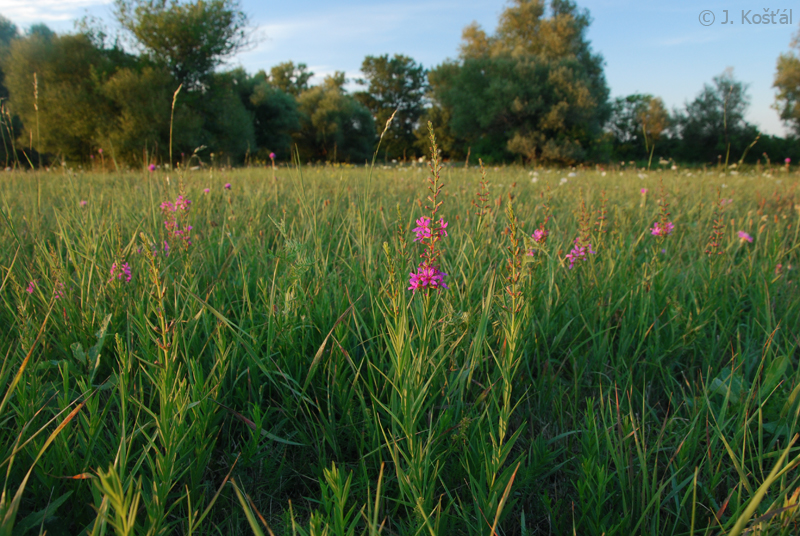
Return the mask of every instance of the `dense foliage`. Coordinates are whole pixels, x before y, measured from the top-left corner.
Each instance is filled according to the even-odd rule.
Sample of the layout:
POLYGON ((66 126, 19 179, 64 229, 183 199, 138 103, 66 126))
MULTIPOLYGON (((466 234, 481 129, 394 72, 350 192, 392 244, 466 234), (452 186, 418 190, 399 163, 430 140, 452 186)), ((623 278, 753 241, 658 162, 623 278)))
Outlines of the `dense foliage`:
MULTIPOLYGON (((377 136, 382 135, 382 160, 409 161, 426 153, 428 120, 436 127, 444 159, 559 165, 637 161, 646 168, 663 161, 710 165, 800 158, 797 139, 762 135, 743 118, 749 101, 747 87, 726 70, 681 109, 668 111, 658 96, 634 94, 610 100, 601 55, 593 50, 587 36, 590 14, 570 0, 512 0, 502 13, 493 34, 473 24, 464 29, 459 57, 428 69, 404 54, 368 56, 362 61, 362 77, 353 81, 363 89, 346 92, 347 81, 340 72, 312 86, 313 74, 304 63, 285 61, 251 75, 242 69, 218 71, 223 61, 252 43, 247 18, 236 1, 115 0, 114 14, 126 34, 112 42, 99 22, 88 17, 76 24, 75 34, 57 35, 44 25, 33 25, 22 36, 15 25, 0 15, 0 160, 5 167, 56 165, 62 162, 89 164, 104 150, 103 163, 109 170, 188 161, 201 166, 213 160, 235 164, 289 160, 294 146, 304 161, 361 163, 368 158, 377 136)), ((775 81, 778 92, 776 105, 787 125, 797 124, 798 59, 792 51, 779 57, 775 81)))

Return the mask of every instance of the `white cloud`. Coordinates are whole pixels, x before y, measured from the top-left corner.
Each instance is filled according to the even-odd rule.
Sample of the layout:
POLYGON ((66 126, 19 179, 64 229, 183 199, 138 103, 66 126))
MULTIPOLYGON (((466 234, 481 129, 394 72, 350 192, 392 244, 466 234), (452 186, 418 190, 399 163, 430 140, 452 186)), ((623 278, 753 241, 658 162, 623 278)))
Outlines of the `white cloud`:
POLYGON ((19 25, 25 25, 40 22, 64 22, 79 18, 83 10, 88 8, 110 4, 112 0, 3 0, 2 15, 19 25))

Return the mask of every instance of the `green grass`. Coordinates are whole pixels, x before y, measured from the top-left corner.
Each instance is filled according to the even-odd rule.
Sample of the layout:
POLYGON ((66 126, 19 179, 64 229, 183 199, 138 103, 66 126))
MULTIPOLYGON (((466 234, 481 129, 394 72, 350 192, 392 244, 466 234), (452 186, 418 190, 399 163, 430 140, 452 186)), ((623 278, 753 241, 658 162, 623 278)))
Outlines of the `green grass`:
POLYGON ((41 172, 0 174, 0 354, 0 468, 4 476, 0 534, 386 534, 625 535, 796 534, 797 524, 798 455, 800 323, 798 174, 775 169, 771 174, 667 171, 565 171, 487 168, 486 213, 478 215, 481 170, 445 167, 439 214, 449 222, 440 260, 449 291, 407 292, 409 272, 423 251, 410 230, 426 211, 429 169, 417 167, 316 167, 263 169, 126 173, 41 172), (181 225, 192 224, 191 247, 167 235, 159 205, 176 199, 181 189, 193 203, 181 225), (569 270, 565 257, 579 233, 588 237, 597 253, 569 270), (661 240, 648 231, 660 219, 661 182, 675 232, 661 240), (549 215, 546 249, 529 257, 530 235, 549 215), (131 264, 132 281, 109 279, 114 262, 131 264), (721 223, 718 255, 704 254, 716 220, 721 223), (752 234, 753 243, 739 241, 738 230, 752 234))

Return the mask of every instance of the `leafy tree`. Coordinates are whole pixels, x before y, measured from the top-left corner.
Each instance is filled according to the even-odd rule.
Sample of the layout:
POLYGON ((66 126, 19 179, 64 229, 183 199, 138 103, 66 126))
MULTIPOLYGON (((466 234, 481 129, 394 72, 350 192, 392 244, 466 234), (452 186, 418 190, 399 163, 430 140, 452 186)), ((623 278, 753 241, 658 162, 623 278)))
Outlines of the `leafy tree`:
POLYGON ((116 16, 121 26, 130 32, 144 49, 156 60, 165 63, 178 81, 190 89, 202 86, 216 66, 248 44, 247 17, 240 9, 236 0, 198 0, 184 4, 176 0, 115 0, 116 16))
POLYGON ((270 153, 275 152, 279 158, 286 159, 290 157, 292 142, 291 134, 300 130, 300 115, 297 108, 297 101, 293 96, 271 85, 268 75, 263 70, 251 76, 243 68, 237 68, 228 73, 244 107, 250 114, 256 143, 251 149, 251 153, 258 151, 259 158, 266 161, 270 153))
MULTIPOLYGON (((0 15, 0 58, 8 56, 8 50, 12 41, 18 36, 18 28, 10 20, 0 15)), ((2 63, 0 61, 0 99, 7 99, 9 95, 4 83, 4 75, 2 63)))
MULTIPOLYGON (((144 148, 150 156, 165 154, 169 144, 169 115, 174 89, 178 84, 166 68, 145 65, 142 69, 124 68, 117 71, 102 85, 102 93, 112 108, 111 120, 101 125, 99 138, 100 144, 107 147, 114 159, 132 164, 142 162, 144 148)), ((185 106, 177 106, 174 124, 175 139, 173 145, 176 152, 200 145, 199 140, 193 139, 203 121, 185 106)))
POLYGON ((669 121, 669 115, 665 108, 661 99, 657 97, 651 97, 643 108, 639 111, 638 118, 642 131, 645 144, 645 148, 648 153, 648 170, 651 164, 656 142, 659 140, 663 132, 667 129, 669 121))
POLYGON ((338 71, 335 75, 327 77, 321 85, 313 87, 302 93, 297 101, 301 117, 301 129, 295 136, 301 158, 315 160, 361 162, 370 159, 377 138, 374 121, 368 109, 344 91, 345 74, 338 71))
POLYGON ((714 77, 712 85, 706 84, 695 100, 686 105, 685 112, 677 118, 682 144, 681 155, 685 160, 697 162, 715 162, 724 159, 726 163, 732 158, 740 156, 757 135, 757 130, 745 121, 744 117, 749 101, 745 85, 734 79, 732 70, 728 69, 720 75, 714 77))
POLYGON ((99 141, 98 136, 102 126, 109 121, 111 111, 100 91, 101 82, 111 73, 114 67, 102 50, 98 49, 85 35, 48 36, 42 33, 35 33, 24 38, 14 40, 3 63, 12 108, 20 117, 25 125, 29 139, 39 152, 59 153, 70 159, 85 160, 99 141), (34 95, 34 72, 37 77, 37 91, 34 95))
POLYGON ((800 135, 800 31, 797 32, 790 45, 793 51, 779 55, 773 86, 779 90, 776 96, 775 108, 779 111, 781 119, 793 129, 796 135, 800 135))
POLYGON ((450 110, 452 132, 477 154, 488 160, 500 160, 516 154, 528 161, 543 160, 554 162, 571 163, 586 157, 608 114, 608 91, 602 69, 602 58, 592 52, 585 35, 589 22, 589 15, 567 0, 550 1, 549 18, 543 0, 514 0, 501 16, 495 35, 488 35, 475 24, 464 29, 460 58, 437 67, 430 77, 434 100, 450 110))
POLYGON ((292 61, 284 62, 272 67, 270 73, 270 80, 271 85, 280 90, 296 97, 310 88, 308 83, 315 73, 308 71, 306 64, 300 63, 296 66, 292 61))
POLYGON ((388 156, 403 157, 415 154, 415 130, 424 111, 423 100, 426 88, 426 70, 409 57, 395 54, 390 60, 388 54, 380 57, 367 56, 362 63, 361 70, 364 74, 364 78, 357 81, 362 85, 368 85, 368 90, 354 94, 356 99, 369 109, 376 121, 378 134, 382 133, 389 118, 397 111, 389 129, 385 134, 381 144, 388 156))
POLYGON ((50 40, 56 35, 47 25, 42 23, 32 25, 27 32, 27 36, 34 37, 38 37, 45 40, 50 40))
POLYGON ((242 162, 247 153, 255 152, 256 144, 252 114, 245 106, 238 92, 236 73, 215 73, 209 80, 207 89, 204 93, 196 92, 186 96, 187 106, 202 118, 202 130, 199 134, 197 144, 206 146, 210 151, 229 159, 232 164, 242 162))
POLYGON ((644 141, 640 118, 646 109, 650 101, 653 97, 648 94, 634 94, 624 97, 618 97, 612 102, 610 116, 607 125, 607 129, 613 140, 615 158, 623 160, 629 160, 646 157, 647 151, 644 141))

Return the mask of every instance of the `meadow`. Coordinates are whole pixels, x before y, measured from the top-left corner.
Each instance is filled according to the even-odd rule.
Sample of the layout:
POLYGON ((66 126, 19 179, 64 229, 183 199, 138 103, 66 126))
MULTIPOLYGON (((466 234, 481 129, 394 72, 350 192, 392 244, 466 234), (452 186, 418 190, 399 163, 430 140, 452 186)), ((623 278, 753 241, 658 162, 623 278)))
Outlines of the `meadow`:
POLYGON ((0 534, 144 534, 629 535, 794 534, 798 532, 800 375, 798 368, 800 176, 794 167, 637 169, 635 165, 570 170, 427 163, 363 166, 334 165, 120 171, 67 169, 0 173, 0 353, 0 468, 4 476, 0 534))

